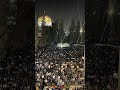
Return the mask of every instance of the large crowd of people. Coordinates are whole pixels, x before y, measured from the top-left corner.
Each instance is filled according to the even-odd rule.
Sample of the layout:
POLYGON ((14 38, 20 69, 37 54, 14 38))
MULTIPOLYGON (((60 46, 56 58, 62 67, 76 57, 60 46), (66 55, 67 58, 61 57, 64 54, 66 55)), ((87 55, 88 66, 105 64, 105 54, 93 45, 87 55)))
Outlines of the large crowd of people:
POLYGON ((119 53, 118 49, 112 47, 104 46, 87 45, 86 48, 86 90, 119 90, 117 89, 118 87, 118 66, 119 58, 118 53, 119 53))
POLYGON ((61 48, 55 47, 54 45, 49 47, 45 50, 43 49, 45 48, 39 49, 37 50, 35 54, 36 62, 35 60, 36 78, 36 84, 39 89, 37 90, 51 90, 53 88, 55 90, 68 90, 83 90, 85 84, 84 79, 84 72, 85 74, 84 65, 84 51, 83 47, 79 46, 72 46, 65 48, 61 48))
POLYGON ((8 50, 5 58, 0 60, 0 90, 4 90, 2 89, 9 90, 29 90, 34 88, 34 55, 33 53, 35 52, 30 52, 29 50, 24 48, 24 51, 23 49, 19 49, 13 48, 8 50))
MULTIPOLYGON (((53 90, 80 90, 84 90, 83 87, 85 83, 85 86, 86 90, 118 90, 118 71, 119 53, 118 49, 106 46, 104 46, 86 45, 86 50, 85 54, 86 57, 84 57, 84 52, 83 47, 79 46, 73 46, 75 45, 65 48, 61 48, 55 47, 54 45, 47 48, 43 48, 39 49, 35 52, 35 75, 36 85, 38 88, 38 90, 51 90, 53 87, 53 90), (85 61, 84 63, 84 58, 86 58, 85 61), (85 68, 84 66, 85 63, 85 68), (85 72, 85 77, 84 75, 85 72)), ((32 52, 25 50, 19 49, 21 50, 11 50, 6 51, 10 54, 6 54, 6 58, 3 59, 5 60, 0 60, 0 89, 3 88, 7 89, 8 88, 14 90, 18 89, 29 90, 34 87, 35 83, 34 82, 34 51, 33 54, 33 58, 30 56, 32 52)))

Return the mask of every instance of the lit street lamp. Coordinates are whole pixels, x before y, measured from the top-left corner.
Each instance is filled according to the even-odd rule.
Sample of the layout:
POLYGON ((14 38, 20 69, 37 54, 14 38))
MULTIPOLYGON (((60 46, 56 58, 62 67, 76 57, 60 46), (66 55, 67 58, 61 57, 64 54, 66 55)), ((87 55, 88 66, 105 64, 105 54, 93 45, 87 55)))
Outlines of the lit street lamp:
POLYGON ((80 31, 81 35, 83 33, 83 29, 81 27, 80 31))

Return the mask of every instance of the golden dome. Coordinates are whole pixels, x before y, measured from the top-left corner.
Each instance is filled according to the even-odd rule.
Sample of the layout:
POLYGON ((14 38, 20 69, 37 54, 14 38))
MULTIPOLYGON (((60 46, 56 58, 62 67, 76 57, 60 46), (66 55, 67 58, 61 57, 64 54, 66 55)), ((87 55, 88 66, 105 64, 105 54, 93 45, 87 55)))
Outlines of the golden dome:
POLYGON ((45 22, 45 26, 52 26, 52 21, 50 17, 48 16, 42 16, 38 18, 38 26, 41 27, 43 20, 44 18, 45 22))

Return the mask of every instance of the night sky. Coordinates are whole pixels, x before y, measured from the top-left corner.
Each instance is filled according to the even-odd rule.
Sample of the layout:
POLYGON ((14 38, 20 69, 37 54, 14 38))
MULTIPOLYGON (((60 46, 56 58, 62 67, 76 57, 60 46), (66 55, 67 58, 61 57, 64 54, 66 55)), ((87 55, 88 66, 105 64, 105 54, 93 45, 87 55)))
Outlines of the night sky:
POLYGON ((80 21, 82 22, 84 21, 85 13, 84 15, 84 10, 85 2, 84 1, 86 0, 37 0, 35 5, 36 7, 36 16, 37 18, 42 15, 43 15, 43 11, 46 11, 46 15, 50 16, 51 17, 53 22, 57 19, 62 19, 64 21, 64 25, 65 27, 63 28, 66 28, 70 23, 69 24, 70 20, 70 19, 74 18, 76 22, 78 19, 79 21, 79 14, 80 16, 80 21), (79 10, 78 8, 79 6, 79 10))

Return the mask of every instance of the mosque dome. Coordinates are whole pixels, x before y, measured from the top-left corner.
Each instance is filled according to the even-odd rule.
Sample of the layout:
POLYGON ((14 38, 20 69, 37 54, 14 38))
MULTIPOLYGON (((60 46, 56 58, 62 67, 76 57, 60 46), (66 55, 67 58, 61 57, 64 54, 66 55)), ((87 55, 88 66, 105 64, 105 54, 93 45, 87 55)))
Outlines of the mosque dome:
POLYGON ((41 27, 44 20, 45 23, 45 26, 52 26, 52 21, 50 17, 48 16, 40 16, 38 19, 38 26, 41 27))

